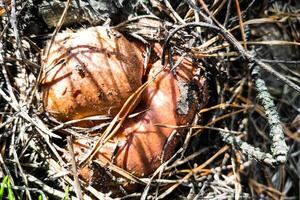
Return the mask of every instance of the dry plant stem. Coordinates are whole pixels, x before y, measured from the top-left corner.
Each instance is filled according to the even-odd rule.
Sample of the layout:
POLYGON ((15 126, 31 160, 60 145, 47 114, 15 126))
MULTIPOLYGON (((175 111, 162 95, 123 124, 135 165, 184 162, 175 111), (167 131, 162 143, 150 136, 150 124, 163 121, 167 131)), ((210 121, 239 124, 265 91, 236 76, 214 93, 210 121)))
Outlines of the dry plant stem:
MULTIPOLYGON (((16 148, 15 149, 16 143, 15 141, 14 144, 10 145, 12 146, 13 155, 15 164, 16 164, 20 174, 23 180, 25 187, 26 185, 25 190, 26 194, 28 199, 31 200, 31 196, 28 189, 27 190, 28 186, 28 182, 27 178, 19 161, 19 159, 16 148)), ((14 136, 13 134, 13 136, 12 139, 14 136)))
POLYGON ((111 198, 107 195, 107 196, 104 194, 97 191, 96 189, 89 185, 89 187, 88 185, 85 189, 91 193, 93 195, 94 195, 95 198, 92 199, 105 200, 114 200, 111 198))
POLYGON ((263 107, 264 107, 269 126, 270 126, 270 131, 269 135, 272 141, 271 150, 271 152, 275 159, 280 163, 285 163, 287 158, 288 148, 285 142, 285 136, 284 138, 283 128, 280 121, 279 116, 273 101, 269 93, 264 80, 261 77, 260 68, 256 65, 254 65, 254 67, 251 73, 253 79, 255 83, 255 87, 258 94, 257 97, 259 101, 261 101, 263 107))
MULTIPOLYGON (((184 157, 184 155, 190 143, 191 137, 193 133, 192 129, 188 130, 188 131, 184 141, 183 146, 182 144, 183 152, 181 153, 181 157, 179 158, 183 159, 184 157)), ((193 126, 196 125, 199 119, 199 117, 200 116, 196 115, 194 120, 192 124, 193 126)))
MULTIPOLYGON (((147 199, 148 191, 149 193, 151 183, 153 183, 155 177, 161 173, 167 166, 169 164, 181 153, 182 153, 183 149, 184 148, 180 148, 177 152, 175 152, 173 156, 168 160, 161 165, 153 174, 150 178, 149 181, 146 186, 141 196, 141 200, 145 200, 147 199)), ((177 182, 173 183, 176 184, 177 184, 177 182)))
POLYGON ((233 35, 221 25, 219 24, 220 27, 216 26, 215 25, 203 22, 190 22, 192 23, 187 23, 183 25, 181 25, 177 27, 172 31, 170 33, 166 39, 165 42, 162 54, 162 65, 164 65, 165 61, 166 51, 172 52, 171 51, 171 49, 170 42, 172 38, 176 33, 182 29, 190 27, 198 27, 196 26, 204 27, 210 29, 218 34, 221 34, 240 54, 244 59, 251 63, 253 63, 265 70, 276 77, 281 80, 296 91, 300 92, 300 86, 299 86, 288 79, 283 75, 276 71, 269 65, 266 64, 260 60, 256 59, 252 54, 243 48, 241 44, 237 41, 233 35))
POLYGON ((218 2, 222 1, 220 2, 222 3, 217 3, 212 6, 213 10, 212 8, 213 12, 213 16, 215 16, 219 14, 224 8, 226 2, 228 5, 227 0, 218 0, 220 1, 218 2))
POLYGON ((229 146, 225 146, 222 148, 215 154, 205 162, 199 166, 193 169, 185 176, 182 179, 178 180, 178 182, 170 187, 163 193, 159 196, 158 197, 157 199, 162 199, 164 198, 179 186, 180 184, 189 179, 196 173, 200 171, 209 164, 220 155, 227 151, 229 148, 229 146))
MULTIPOLYGON (((42 188, 43 191, 48 191, 46 192, 52 195, 61 199, 63 199, 65 197, 65 193, 61 191, 55 189, 47 185, 37 178, 29 174, 27 174, 27 177, 29 181, 37 185, 42 188)), ((73 196, 72 195, 70 199, 74 200, 78 198, 75 197, 73 196)))
POLYGON ((192 8, 200 14, 201 16, 206 22, 211 24, 212 22, 211 18, 210 18, 202 12, 203 11, 199 9, 193 0, 186 0, 186 3, 192 8))
MULTIPOLYGON (((237 165, 236 166, 236 162, 238 162, 238 159, 237 159, 232 156, 231 158, 231 162, 233 167, 232 166, 232 171, 235 178, 233 179, 235 179, 234 183, 235 193, 234 191, 235 198, 236 200, 240 199, 240 196, 242 192, 241 186, 240 175, 239 171, 240 171, 237 165)), ((238 152, 235 153, 238 154, 238 152)))
MULTIPOLYGON (((60 185, 64 187, 64 189, 67 185, 72 185, 73 187, 74 183, 73 180, 68 176, 69 172, 70 171, 66 171, 66 169, 60 164, 55 161, 56 160, 51 159, 47 162, 49 162, 49 164, 53 169, 55 173, 60 175, 56 177, 56 178, 60 177, 64 179, 65 182, 62 184, 60 185)), ((95 197, 102 200, 103 199, 108 199, 105 195, 99 192, 96 194, 98 195, 93 198, 92 198, 85 193, 83 193, 83 198, 81 199, 88 200, 95 199, 95 197)), ((77 197, 71 196, 72 197, 68 199, 77 200, 79 199, 77 197)), ((43 185, 38 184, 40 187, 44 185, 47 187, 50 187, 46 185, 41 181, 39 182, 43 185)), ((90 186, 87 187, 89 188, 81 188, 87 190, 94 189, 90 186)), ((46 191, 51 194, 48 189, 43 188, 43 191, 46 191)), ((55 190, 53 187, 53 190, 61 192, 59 190, 55 190)), ((94 195, 94 191, 92 194, 94 195)), ((63 165, 66 166, 66 165, 67 164, 63 165)))
POLYGON ((230 15, 231 8, 231 4, 232 0, 228 0, 228 2, 226 10, 226 14, 223 25, 225 28, 227 26, 230 15))
MULTIPOLYGON (((16 55, 16 59, 13 59, 13 61, 16 61, 20 63, 24 63, 24 60, 27 60, 22 47, 20 36, 18 30, 17 16, 18 14, 16 11, 15 5, 15 1, 13 0, 11 5, 12 9, 11 11, 10 22, 12 26, 13 30, 13 32, 16 42, 16 52, 15 50, 16 55)), ((27 85, 25 80, 19 87, 19 93, 20 105, 26 105, 26 91, 27 85)), ((18 67, 18 77, 21 79, 27 79, 26 73, 26 69, 25 68, 21 66, 22 67, 18 67)), ((5 62, 6 58, 4 58, 4 60, 5 62)))
POLYGON ((24 52, 22 48, 20 37, 18 32, 17 23, 16 10, 15 5, 16 7, 16 2, 15 0, 11 0, 11 9, 12 7, 11 11, 10 22, 13 28, 14 34, 17 44, 17 48, 16 55, 18 59, 23 58, 21 59, 25 58, 25 56, 24 52))
MULTIPOLYGON (((272 155, 265 153, 261 152, 259 148, 255 148, 247 143, 242 141, 239 137, 235 137, 225 132, 220 132, 222 137, 224 141, 226 141, 231 144, 238 143, 238 147, 242 150, 243 153, 260 161, 264 161, 264 162, 272 165, 276 163, 277 160, 279 163, 283 163, 286 161, 287 147, 284 141, 284 136, 282 130, 282 126, 275 132, 279 134, 278 138, 273 135, 275 134, 269 133, 273 140, 273 143, 271 149, 272 155), (274 148, 279 148, 279 151, 274 151, 274 148), (281 129, 281 134, 279 133, 281 129), (277 142, 281 142, 280 144, 277 142), (274 160, 273 155, 275 158, 274 160)), ((279 118, 272 100, 268 92, 264 82, 259 76, 260 75, 258 66, 256 65, 255 69, 252 72, 252 77, 254 72, 256 76, 252 78, 254 78, 257 91, 261 95, 263 91, 266 98, 263 101, 274 109, 271 110, 277 113, 272 112, 277 120, 275 123, 278 122, 277 124, 281 126, 280 123, 279 118)), ((236 5, 238 14, 239 20, 243 41, 243 45, 246 53, 247 53, 246 37, 245 37, 243 21, 242 20, 240 8, 238 0, 235 0, 236 5)), ((271 125, 270 119, 269 121, 270 127, 271 125)), ((221 29, 224 27, 220 25, 221 29)), ((259 94, 258 98, 261 99, 259 94)), ((267 113, 267 117, 269 118, 267 113)))
POLYGON ((121 32, 125 32, 131 34, 139 35, 139 36, 148 40, 161 41, 165 40, 164 39, 166 30, 170 28, 173 24, 162 20, 155 16, 150 15, 142 15, 140 16, 134 17, 117 25, 113 27, 112 28, 117 30, 121 32))
POLYGON ((239 20, 240 30, 242 37, 243 42, 243 46, 246 50, 247 48, 246 38, 245 34, 243 22, 242 18, 241 13, 240 7, 239 0, 235 0, 236 5, 237 9, 238 16, 239 20))
POLYGON ((41 193, 39 194, 42 195, 42 199, 47 199, 47 198, 44 192, 43 191, 36 188, 29 188, 27 185, 26 187, 22 186, 12 186, 13 191, 14 190, 18 190, 22 191, 27 190, 31 192, 37 193, 41 193))
POLYGON ((65 8, 63 12, 56 28, 54 31, 50 41, 50 43, 47 50, 45 52, 45 57, 48 58, 49 56, 50 50, 56 36, 63 24, 63 22, 65 18, 69 7, 71 3, 71 0, 67 0, 67 2, 65 8))
MULTIPOLYGON (((168 147, 170 143, 177 134, 180 134, 175 130, 172 131, 174 132, 170 135, 165 144, 161 155, 162 159, 162 161, 164 160, 165 152, 166 152, 168 147)), ((164 172, 165 168, 166 167, 162 167, 160 171, 159 170, 158 179, 161 179, 162 177, 162 173, 164 172)), ((156 198, 158 195, 159 189, 161 184, 159 183, 157 183, 156 190, 156 198)), ((161 165, 163 164, 165 163, 161 163, 161 165)), ((173 154, 176 155, 178 154, 173 154)), ((182 151, 181 153, 183 153, 182 151)))
POLYGON ((220 131, 220 134, 224 142, 225 142, 234 146, 238 149, 242 151, 243 154, 248 156, 248 158, 257 160, 258 161, 263 162, 271 166, 274 166, 277 162, 273 157, 271 154, 262 152, 259 148, 256 148, 246 142, 242 141, 239 137, 235 136, 234 136, 228 132, 226 132, 220 131))
POLYGON ((272 140, 271 152, 272 154, 262 152, 259 148, 256 148, 249 144, 243 141, 238 137, 234 136, 228 132, 220 131, 223 140, 228 143, 236 147, 241 150, 243 154, 247 155, 249 158, 253 158, 258 161, 263 162, 272 166, 276 165, 280 163, 285 163, 287 155, 288 148, 285 142, 284 138, 283 129, 281 125, 277 111, 272 99, 271 98, 264 81, 260 78, 260 70, 257 66, 252 70, 252 75, 255 83, 255 87, 258 93, 258 99, 262 102, 263 106, 266 111, 266 116, 271 129, 270 134, 269 134, 272 140))
POLYGON ((2 154, 0 152, 0 164, 2 165, 1 169, 2 171, 2 167, 4 169, 3 172, 5 172, 8 176, 13 187, 14 185, 14 179, 13 181, 12 176, 9 170, 4 161, 2 154))
POLYGON ((57 130, 71 126, 79 122, 91 120, 103 120, 103 121, 107 120, 111 120, 112 118, 111 116, 107 115, 100 115, 98 116, 88 117, 81 119, 72 120, 65 122, 63 122, 56 126, 52 128, 51 127, 51 131, 57 131, 57 130))
MULTIPOLYGON (((192 154, 183 158, 178 159, 174 162, 173 163, 172 165, 166 167, 165 170, 168 171, 173 169, 173 170, 177 167, 190 161, 194 159, 198 156, 208 151, 210 149, 206 147, 207 148, 200 149, 192 154)), ((181 153, 185 150, 183 148, 183 151, 181 153)))
POLYGON ((142 185, 148 184, 147 183, 143 181, 138 177, 135 176, 123 169, 115 165, 110 162, 105 163, 100 160, 94 160, 94 162, 98 164, 102 167, 110 170, 114 172, 131 181, 135 183, 138 183, 142 185))
POLYGON ((145 6, 145 4, 142 0, 138 0, 138 2, 143 8, 146 12, 148 14, 152 16, 155 16, 155 14, 151 12, 149 8, 148 8, 146 4, 145 6))
MULTIPOLYGON (((45 58, 48 58, 49 56, 50 50, 53 43, 57 34, 62 26, 67 14, 68 8, 70 7, 71 1, 72 0, 67 0, 65 8, 61 16, 57 26, 54 31, 49 44, 48 49, 44 52, 45 58)), ((37 78, 37 83, 33 90, 35 92, 37 88, 37 87, 40 83, 44 70, 44 69, 42 66, 41 69, 37 78)))
POLYGON ((22 110, 17 102, 14 102, 0 87, 0 96, 2 96, 4 100, 8 102, 13 109, 14 109, 18 116, 22 117, 24 119, 32 124, 45 140, 49 147, 60 162, 60 163, 64 163, 62 159, 56 150, 51 143, 49 139, 50 135, 52 137, 60 138, 60 137, 54 134, 43 124, 41 124, 38 118, 31 118, 28 114, 28 113, 22 110))
POLYGON ((72 172, 74 179, 74 187, 76 195, 78 199, 82 199, 82 194, 80 184, 77 173, 77 168, 75 158, 73 146, 72 142, 72 138, 70 136, 68 137, 67 138, 67 142, 70 155, 71 158, 72 172))
POLYGON ((167 7, 178 21, 182 24, 185 24, 185 22, 173 8, 171 4, 170 4, 168 0, 164 0, 164 2, 167 7))
MULTIPOLYGON (((275 160, 271 154, 267 154, 262 152, 248 144, 237 138, 228 134, 222 134, 223 140, 232 144, 233 143, 239 144, 240 149, 245 153, 247 152, 249 156, 269 164, 273 165, 278 163, 284 163, 286 159, 287 151, 287 147, 284 141, 284 137, 282 131, 278 126, 272 127, 275 124, 280 124, 277 112, 276 113, 276 117, 269 122, 272 130, 270 134, 274 143, 272 146, 271 153, 275 156, 275 160)), ((189 27, 197 27, 195 26, 205 27, 213 30, 222 35, 229 43, 235 47, 243 57, 251 63, 253 63, 257 66, 259 66, 283 81, 291 87, 296 90, 300 92, 300 87, 292 82, 282 75, 273 69, 268 65, 257 59, 255 57, 242 47, 240 43, 235 39, 231 33, 226 30, 223 26, 219 24, 220 27, 211 24, 199 22, 200 23, 190 23, 183 25, 179 26, 172 31, 166 39, 162 55, 162 64, 166 63, 165 62, 165 56, 167 48, 171 53, 170 40, 175 34, 182 29, 189 27)), ((258 91, 267 91, 265 86, 263 90, 262 87, 261 79, 258 83, 259 83, 259 87, 258 91)), ((267 109, 270 108, 270 103, 267 103, 267 109)), ((270 98, 264 102, 268 102, 272 99, 270 98)), ((270 114, 274 114, 274 109, 272 111, 270 114)), ((271 107, 275 107, 272 103, 271 107)))
MULTIPOLYGON (((272 67, 257 59, 248 51, 242 47, 231 33, 221 24, 218 21, 211 13, 208 8, 206 4, 203 0, 198 0, 201 5, 205 11, 217 26, 218 27, 220 32, 227 41, 242 55, 244 59, 248 60, 250 63, 254 63, 255 64, 261 68, 267 71, 271 74, 275 76, 294 89, 299 92, 300 92, 300 88, 298 85, 291 81, 281 74, 273 69, 272 67)), ((248 6, 247 10, 249 7, 252 3, 248 6)))

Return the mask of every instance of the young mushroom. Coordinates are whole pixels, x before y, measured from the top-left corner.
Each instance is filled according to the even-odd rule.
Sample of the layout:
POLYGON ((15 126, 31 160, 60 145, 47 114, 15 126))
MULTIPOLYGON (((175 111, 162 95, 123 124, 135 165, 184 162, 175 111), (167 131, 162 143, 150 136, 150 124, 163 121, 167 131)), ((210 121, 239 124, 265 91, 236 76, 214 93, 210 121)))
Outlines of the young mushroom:
MULTIPOLYGON (((101 27, 88 29, 74 34, 65 33, 57 37, 44 64, 46 72, 44 76, 43 89, 43 97, 44 105, 47 111, 61 121, 65 121, 73 119, 78 119, 88 116, 104 114, 110 114, 115 115, 126 100, 142 83, 143 64, 142 53, 134 44, 127 41, 120 33, 101 27), (77 65, 82 66, 81 71, 76 70, 77 65), (99 97, 99 91, 103 92, 99 97)), ((157 61, 150 65, 146 79, 154 79, 143 92, 133 112, 139 114, 131 118, 127 118, 112 139, 105 143, 99 150, 94 158, 102 163, 111 163, 125 170, 138 177, 144 177, 152 173, 166 160, 172 156, 176 145, 185 132, 183 128, 175 128, 178 126, 191 124, 198 109, 206 104, 208 98, 205 78, 196 76, 195 67, 191 61, 185 58, 174 71, 170 71, 169 65, 165 68, 157 61)), ((86 138, 75 138, 74 145, 75 155, 79 157, 89 153, 90 145, 86 138)), ((79 170, 80 177, 87 182, 97 182, 103 176, 86 166, 79 170)), ((179 60, 178 56, 172 59, 179 60)))
MULTIPOLYGON (((42 86, 44 109, 58 120, 63 122, 96 115, 115 115, 120 109, 129 96, 142 84, 143 66, 143 60, 142 53, 137 46, 127 40, 124 36, 117 32, 105 27, 94 27, 74 33, 62 33, 57 35, 50 49, 48 56, 44 58, 43 68, 44 72, 42 79, 42 86)), ((46 55, 50 42, 45 49, 46 55)))
MULTIPOLYGON (((113 139, 105 144, 99 151, 96 158, 104 162, 110 162, 126 170, 139 177, 144 177, 155 171, 163 161, 167 160, 174 152, 175 146, 185 131, 181 128, 175 129, 174 126, 187 125, 191 123, 196 113, 199 100, 206 100, 204 96, 200 97, 194 83, 192 81, 190 75, 186 73, 190 71, 192 66, 181 64, 177 70, 178 74, 175 75, 167 68, 160 73, 153 83, 150 84, 143 93, 141 101, 133 112, 145 111, 140 114, 132 118, 126 120, 113 139), (116 155, 113 155, 117 142, 119 147, 116 155), (169 138, 174 131, 178 132, 171 139, 169 138), (113 161, 110 159, 114 157, 113 161)), ((89 147, 85 139, 77 139, 75 143, 75 148, 78 154, 84 154, 89 147)), ((152 67, 148 76, 150 78, 163 67, 158 60, 152 67)), ((204 86, 205 79, 203 78, 198 82, 204 86)))

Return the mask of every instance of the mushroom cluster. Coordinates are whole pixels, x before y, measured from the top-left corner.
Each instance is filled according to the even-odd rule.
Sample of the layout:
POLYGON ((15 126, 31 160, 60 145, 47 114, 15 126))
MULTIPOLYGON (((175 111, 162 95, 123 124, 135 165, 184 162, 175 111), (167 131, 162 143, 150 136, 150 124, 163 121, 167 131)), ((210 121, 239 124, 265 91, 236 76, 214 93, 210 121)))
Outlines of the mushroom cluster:
MULTIPOLYGON (((93 159, 97 159, 104 163, 111 163, 139 177, 144 177, 152 173, 166 160, 174 153, 175 146, 184 133, 184 129, 175 127, 191 124, 198 108, 204 106, 207 101, 206 78, 196 76, 194 63, 185 58, 172 73, 168 66, 164 68, 158 60, 148 64, 148 70, 144 70, 143 50, 139 46, 125 38, 120 32, 104 27, 93 27, 76 33, 61 33, 55 39, 43 64, 44 72, 42 79, 42 87, 44 108, 51 115, 61 122, 97 115, 110 115, 115 116, 122 107, 125 101, 143 84, 142 80, 155 78, 143 92, 133 111, 138 114, 126 119, 113 138, 106 142, 99 150, 93 159)), ((87 153, 91 146, 85 138, 76 138, 73 142, 74 149, 78 157, 87 153)), ((81 178, 86 181, 95 180, 94 171, 86 166, 79 170, 81 178)), ((85 123, 78 126, 91 126, 95 123, 85 123)), ((174 56, 173 60, 180 60, 174 56)))

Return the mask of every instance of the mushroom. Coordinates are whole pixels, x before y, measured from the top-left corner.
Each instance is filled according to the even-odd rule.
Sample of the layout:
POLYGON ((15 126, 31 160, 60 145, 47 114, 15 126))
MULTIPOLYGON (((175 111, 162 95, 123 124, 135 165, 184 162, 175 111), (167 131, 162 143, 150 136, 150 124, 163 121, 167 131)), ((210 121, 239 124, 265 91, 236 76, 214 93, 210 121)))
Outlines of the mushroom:
MULTIPOLYGON (((142 52, 137 46, 127 40, 119 33, 107 28, 98 27, 75 33, 65 33, 58 36, 50 50, 50 53, 44 64, 46 73, 43 78, 43 100, 46 110, 59 120, 64 121, 102 114, 110 114, 115 115, 129 96, 142 84, 143 65, 142 52)), ((173 128, 178 126, 191 124, 199 106, 204 106, 207 100, 206 78, 195 76, 195 65, 189 60, 184 58, 175 71, 170 71, 169 66, 163 68, 159 60, 148 66, 149 72, 146 78, 151 79, 158 74, 143 92, 133 112, 139 114, 124 121, 121 127, 111 140, 105 143, 99 150, 93 159, 97 159, 103 163, 111 163, 139 177, 144 177, 154 172, 163 162, 171 157, 178 142, 184 133, 183 128, 173 128)), ((87 182, 98 183, 104 173, 96 173, 95 170, 86 166, 79 170, 80 177, 87 182)), ((75 138, 73 145, 76 157, 83 156, 89 151, 90 145, 86 138, 75 138)), ((174 60, 179 59, 175 55, 174 60)), ((155 53, 160 54, 159 50, 155 53)))
MULTIPOLYGON (((179 65, 175 75, 169 68, 164 69, 156 78, 144 91, 140 102, 133 112, 145 111, 140 114, 132 118, 126 119, 124 123, 112 140, 108 141, 98 152, 95 158, 101 161, 104 165, 110 162, 138 177, 144 177, 152 173, 165 161, 171 157, 178 142, 185 132, 182 128, 174 128, 174 126, 189 125, 192 121, 196 113, 198 105, 204 106, 207 101, 206 79, 202 77, 197 82, 193 82, 192 78, 193 64, 185 59, 182 64, 179 65), (175 134, 170 138, 173 133, 175 134)), ((91 169, 84 167, 80 172, 80 176, 86 181, 92 183, 100 181, 105 174, 98 174, 93 171, 98 169, 91 169)), ((88 152, 89 146, 86 139, 76 139, 74 143, 74 148, 77 155, 84 155, 88 152)), ((148 75, 148 79, 151 79, 162 67, 159 61, 154 63, 148 75)))
MULTIPOLYGON (((129 41, 120 33, 108 28, 107 27, 94 27, 74 33, 65 32, 58 35, 55 39, 49 51, 49 55, 44 58, 44 73, 42 79, 43 102, 45 110, 57 119, 63 122, 96 115, 115 115, 120 109, 129 96, 142 84, 143 66, 143 60, 142 53, 138 47, 129 41)), ((49 46, 50 42, 46 48, 45 54, 49 46)))

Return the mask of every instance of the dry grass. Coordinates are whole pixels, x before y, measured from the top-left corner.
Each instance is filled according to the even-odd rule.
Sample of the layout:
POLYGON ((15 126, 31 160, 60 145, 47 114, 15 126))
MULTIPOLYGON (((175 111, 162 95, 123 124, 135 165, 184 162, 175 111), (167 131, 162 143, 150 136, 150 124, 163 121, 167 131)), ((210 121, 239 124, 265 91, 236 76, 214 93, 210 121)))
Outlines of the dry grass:
MULTIPOLYGON (((192 125, 181 127, 186 129, 187 137, 183 138, 172 158, 162 164, 150 177, 138 178, 112 164, 106 165, 98 161, 93 164, 102 166, 108 175, 119 174, 123 179, 111 178, 115 181, 131 181, 139 184, 139 189, 133 192, 126 192, 121 189, 118 198, 125 199, 174 199, 300 199, 299 181, 300 173, 300 95, 299 91, 300 75, 299 45, 300 39, 300 5, 296 0, 275 2, 261 1, 216 0, 212 5, 202 1, 172 4, 168 0, 160 1, 140 1, 132 18, 114 27, 115 28, 146 43, 156 40, 165 44, 164 52, 187 56, 194 59, 210 80, 210 102, 208 107, 199 111, 192 125), (253 63, 258 68, 262 68, 262 78, 265 82, 278 112, 281 123, 274 122, 273 118, 277 113, 269 111, 259 97, 255 78, 252 72, 253 63), (274 135, 271 128, 277 126, 284 135, 274 135), (289 148, 286 155, 285 141, 289 148)), ((41 195, 49 199, 61 199, 67 196, 73 199, 112 199, 110 192, 105 194, 89 185, 85 185, 77 176, 76 166, 90 163, 97 148, 111 138, 131 111, 133 103, 147 85, 148 81, 127 101, 118 115, 109 124, 88 129, 71 126, 78 121, 63 123, 57 122, 49 116, 43 110, 39 88, 42 49, 47 39, 53 39, 58 32, 68 27, 75 28, 81 25, 64 25, 65 16, 68 12, 67 6, 56 29, 48 29, 45 23, 40 23, 37 36, 28 31, 34 28, 30 12, 36 8, 32 1, 12 1, 0 8, 0 171, 0 180, 8 176, 14 193, 17 199, 36 199, 41 195), (104 132, 84 160, 78 161, 73 154, 72 163, 67 163, 62 154, 67 151, 72 154, 71 137, 81 136, 96 130, 104 132), (70 137, 61 136, 61 131, 70 137), (71 191, 65 192, 69 185, 71 191)), ((82 22, 83 27, 91 24, 82 22)), ((170 62, 163 57, 161 61, 170 62)), ((156 124, 161 127, 168 124, 156 124)), ((72 4, 77 1, 67 1, 72 4)))

